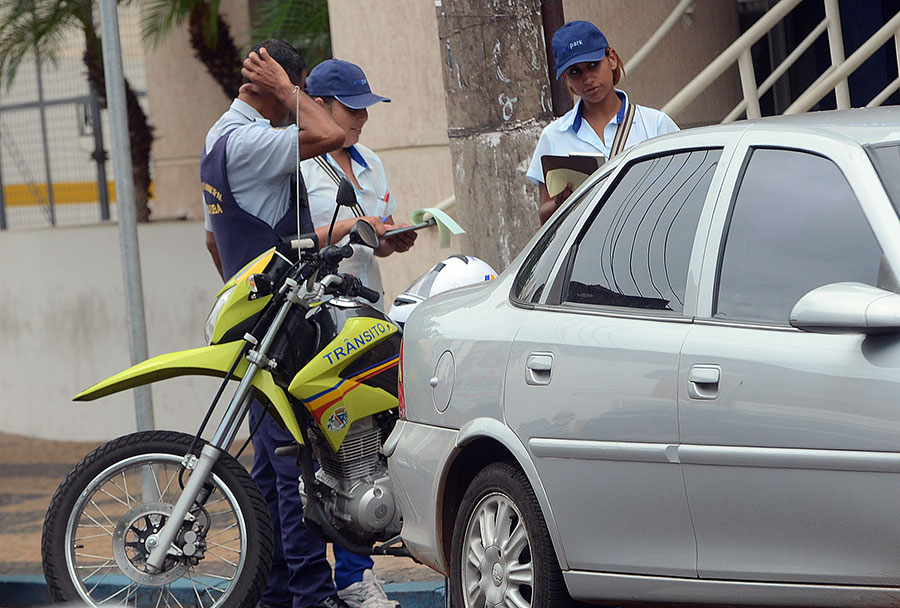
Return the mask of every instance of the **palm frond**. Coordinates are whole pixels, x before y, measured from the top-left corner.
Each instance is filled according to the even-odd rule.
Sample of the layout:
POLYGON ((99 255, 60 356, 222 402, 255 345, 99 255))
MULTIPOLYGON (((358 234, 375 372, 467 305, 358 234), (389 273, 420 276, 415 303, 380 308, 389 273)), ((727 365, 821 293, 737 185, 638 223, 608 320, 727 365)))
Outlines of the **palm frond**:
POLYGON ((68 31, 75 27, 85 27, 82 21, 86 11, 90 15, 90 0, 65 0, 61 2, 50 0, 0 0, 0 80, 10 87, 23 60, 37 52, 43 60, 55 62, 62 44, 68 31))
POLYGON ((260 3, 254 16, 254 25, 251 29, 251 38, 255 41, 273 38, 285 40, 303 52, 307 61, 312 66, 332 56, 327 0, 266 0, 260 3))
POLYGON ((217 13, 219 1, 209 2, 202 0, 147 0, 142 3, 142 15, 141 26, 143 39, 156 47, 164 41, 174 26, 182 25, 194 10, 203 10, 215 17, 217 13))

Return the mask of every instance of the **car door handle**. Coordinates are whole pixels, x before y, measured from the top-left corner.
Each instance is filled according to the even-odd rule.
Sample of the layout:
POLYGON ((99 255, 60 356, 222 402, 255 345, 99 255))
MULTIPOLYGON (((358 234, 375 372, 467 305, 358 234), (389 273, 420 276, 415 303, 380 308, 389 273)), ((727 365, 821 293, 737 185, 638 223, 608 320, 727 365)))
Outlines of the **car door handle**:
POLYGON ((695 365, 690 368, 688 393, 691 398, 701 400, 712 400, 718 397, 721 368, 716 365, 695 365))
POLYGON ((529 355, 526 364, 526 384, 531 385, 546 385, 550 383, 551 377, 553 357, 552 353, 533 353, 529 355))

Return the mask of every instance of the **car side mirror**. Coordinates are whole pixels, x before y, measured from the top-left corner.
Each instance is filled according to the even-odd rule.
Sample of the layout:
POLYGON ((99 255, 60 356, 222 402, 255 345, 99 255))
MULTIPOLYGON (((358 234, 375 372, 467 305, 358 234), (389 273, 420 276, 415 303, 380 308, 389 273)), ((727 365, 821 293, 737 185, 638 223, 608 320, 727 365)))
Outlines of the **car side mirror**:
POLYGON ((367 222, 363 220, 359 220, 353 226, 349 234, 349 242, 353 244, 357 244, 376 249, 379 245, 379 238, 374 228, 367 222))
POLYGON ((807 331, 819 333, 887 333, 900 332, 900 294, 861 283, 843 282, 829 284, 812 290, 802 297, 795 305, 790 314, 790 323, 793 327, 807 331))

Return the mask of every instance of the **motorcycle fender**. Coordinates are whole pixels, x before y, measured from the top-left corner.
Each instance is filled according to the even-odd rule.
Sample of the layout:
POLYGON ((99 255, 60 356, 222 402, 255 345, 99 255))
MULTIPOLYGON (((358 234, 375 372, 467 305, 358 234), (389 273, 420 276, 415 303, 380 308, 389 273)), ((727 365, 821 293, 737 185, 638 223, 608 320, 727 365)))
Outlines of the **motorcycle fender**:
POLYGON ((383 390, 362 383, 365 379, 398 365, 398 355, 381 361, 354 376, 343 378, 339 375, 342 371, 373 346, 387 339, 399 330, 395 325, 382 319, 363 317, 349 318, 340 334, 333 340, 311 361, 296 374, 288 389, 289 393, 303 401, 334 450, 338 450, 351 424, 355 421, 397 406, 397 398, 383 390))
MULTIPOLYGON (((210 376, 224 378, 238 356, 244 343, 239 341, 164 354, 148 359, 106 379, 83 391, 73 398, 77 401, 91 401, 108 395, 170 378, 188 375, 210 376)), ((288 429, 298 443, 303 444, 298 422, 283 389, 276 384, 270 372, 266 370, 258 370, 251 385, 270 402, 277 412, 280 423, 288 429)), ((235 369, 234 375, 235 379, 241 379, 249 366, 247 359, 242 359, 235 369)))

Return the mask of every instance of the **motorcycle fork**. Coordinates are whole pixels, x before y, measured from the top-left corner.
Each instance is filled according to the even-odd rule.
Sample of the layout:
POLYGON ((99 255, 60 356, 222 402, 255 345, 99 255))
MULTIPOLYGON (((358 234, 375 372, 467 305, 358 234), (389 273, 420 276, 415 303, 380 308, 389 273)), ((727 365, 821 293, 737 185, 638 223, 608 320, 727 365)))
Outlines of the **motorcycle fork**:
MULTIPOLYGON (((193 470, 162 529, 155 536, 148 539, 147 546, 152 548, 146 563, 152 573, 160 572, 167 555, 172 551, 179 555, 181 550, 173 546, 180 530, 210 477, 212 469, 222 453, 231 446, 240 425, 247 413, 253 396, 252 382, 259 369, 269 366, 270 362, 266 355, 292 305, 301 301, 298 295, 299 284, 291 280, 286 280, 290 290, 272 322, 257 347, 247 352, 248 368, 240 382, 210 442, 202 447, 199 459, 188 453, 183 462, 184 466, 193 470)), ((247 333, 244 339, 254 344, 257 340, 247 333)), ((211 492, 203 491, 203 503, 211 492)))

